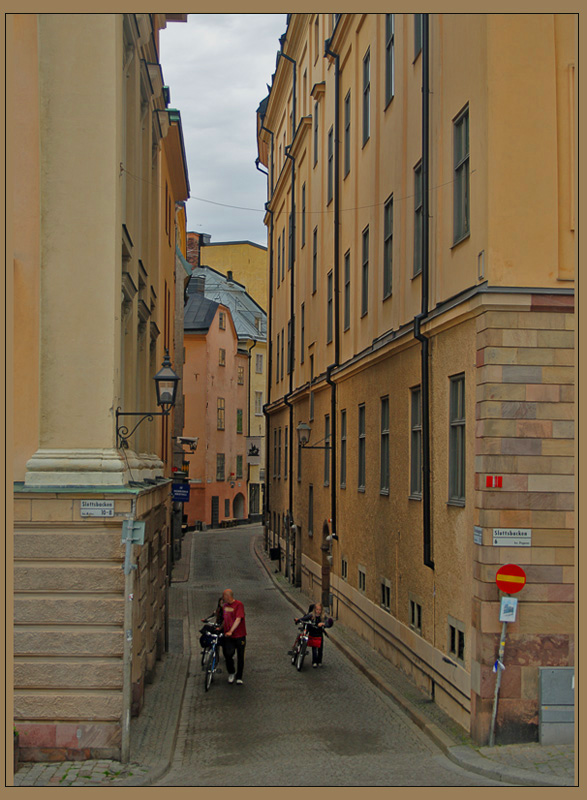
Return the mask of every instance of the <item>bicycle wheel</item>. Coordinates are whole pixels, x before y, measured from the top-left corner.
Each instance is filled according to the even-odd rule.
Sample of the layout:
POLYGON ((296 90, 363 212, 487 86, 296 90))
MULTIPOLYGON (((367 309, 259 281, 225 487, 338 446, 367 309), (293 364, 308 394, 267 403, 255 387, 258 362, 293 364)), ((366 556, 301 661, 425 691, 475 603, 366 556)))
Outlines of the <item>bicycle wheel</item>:
POLYGON ((202 670, 205 670, 210 656, 210 648, 206 647, 207 648, 204 648, 202 652, 202 656, 201 660, 202 670))
POLYGON ((292 652, 291 659, 291 665, 295 665, 297 657, 299 650, 299 641, 297 638, 292 649, 291 654, 292 652))
POLYGON ((209 659, 205 675, 205 691, 208 691, 213 680, 213 676, 216 666, 217 657, 216 655, 216 651, 214 650, 209 659))
POLYGON ((307 643, 302 641, 297 657, 296 662, 296 667, 298 671, 301 671, 303 664, 304 658, 306 653, 307 643))

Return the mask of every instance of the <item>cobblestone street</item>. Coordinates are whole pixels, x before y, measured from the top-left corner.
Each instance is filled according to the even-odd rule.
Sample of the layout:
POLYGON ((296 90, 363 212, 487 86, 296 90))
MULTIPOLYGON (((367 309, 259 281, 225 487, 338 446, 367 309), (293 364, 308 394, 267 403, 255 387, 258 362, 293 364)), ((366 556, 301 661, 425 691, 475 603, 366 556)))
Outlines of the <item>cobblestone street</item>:
POLYGON ((217 676, 209 692, 205 692, 199 657, 198 637, 192 623, 192 664, 184 700, 174 760, 170 771, 155 785, 168 786, 195 785, 258 786, 287 785, 406 785, 456 786, 503 785, 489 779, 468 773, 448 760, 390 699, 383 696, 331 643, 326 642, 323 668, 313 669, 308 658, 300 674, 293 667, 287 654, 295 636, 294 609, 281 595, 254 558, 253 541, 260 529, 248 529, 199 533, 194 536, 190 581, 184 585, 189 598, 192 621, 211 613, 223 588, 230 587, 245 605, 248 636, 243 685, 228 684, 226 670, 217 676))

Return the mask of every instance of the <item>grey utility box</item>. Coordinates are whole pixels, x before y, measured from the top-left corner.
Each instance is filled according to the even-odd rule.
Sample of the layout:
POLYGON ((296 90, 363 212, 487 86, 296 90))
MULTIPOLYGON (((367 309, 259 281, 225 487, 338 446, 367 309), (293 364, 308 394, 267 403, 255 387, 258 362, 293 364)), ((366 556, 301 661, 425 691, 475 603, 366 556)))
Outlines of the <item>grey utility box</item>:
POLYGON ((539 671, 539 701, 540 705, 539 718, 539 742, 544 745, 574 743, 574 705, 575 701, 574 682, 574 667, 541 667, 539 671))

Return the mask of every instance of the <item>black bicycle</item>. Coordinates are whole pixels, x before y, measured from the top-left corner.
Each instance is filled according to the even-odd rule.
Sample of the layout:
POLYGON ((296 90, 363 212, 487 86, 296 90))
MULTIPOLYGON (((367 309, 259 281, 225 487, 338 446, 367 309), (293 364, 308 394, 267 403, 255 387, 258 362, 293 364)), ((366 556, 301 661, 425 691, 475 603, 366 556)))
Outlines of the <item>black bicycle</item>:
POLYGON ((205 691, 208 691, 213 681, 214 674, 223 672, 219 666, 220 656, 219 647, 224 635, 220 626, 205 624, 201 631, 200 643, 202 647, 202 669, 205 671, 204 680, 205 691))
POLYGON ((296 666, 297 670, 301 671, 306 653, 308 644, 309 635, 309 622, 307 622, 301 621, 296 621, 298 628, 298 634, 292 648, 288 653, 291 657, 291 663, 296 666))

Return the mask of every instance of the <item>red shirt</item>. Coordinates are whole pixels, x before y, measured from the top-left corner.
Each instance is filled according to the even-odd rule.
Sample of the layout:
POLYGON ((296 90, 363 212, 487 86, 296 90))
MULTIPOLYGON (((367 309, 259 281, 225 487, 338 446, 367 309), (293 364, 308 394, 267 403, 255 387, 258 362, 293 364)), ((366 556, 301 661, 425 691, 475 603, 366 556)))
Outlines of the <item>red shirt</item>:
POLYGON ((242 601, 234 600, 232 602, 223 604, 224 622, 224 632, 228 633, 231 629, 237 617, 240 617, 240 621, 236 628, 232 634, 232 638, 237 638, 246 637, 245 613, 242 601))

